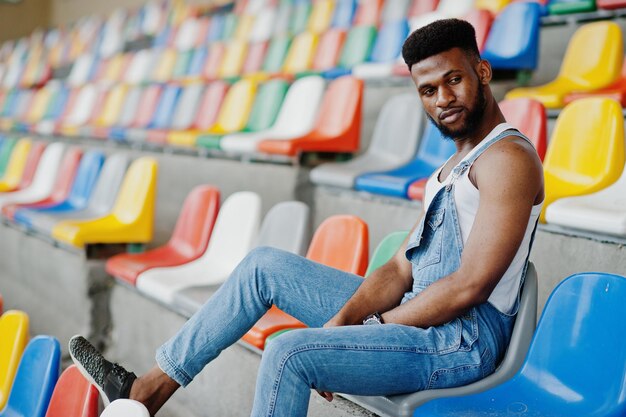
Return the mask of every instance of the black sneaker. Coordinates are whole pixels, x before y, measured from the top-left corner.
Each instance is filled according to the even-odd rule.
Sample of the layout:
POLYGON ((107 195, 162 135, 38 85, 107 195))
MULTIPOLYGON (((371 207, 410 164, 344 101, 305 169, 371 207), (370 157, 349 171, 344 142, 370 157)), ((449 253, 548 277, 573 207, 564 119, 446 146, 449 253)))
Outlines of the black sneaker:
POLYGON ((101 353, 82 336, 76 335, 69 340, 69 351, 71 358, 85 378, 98 389, 102 397, 105 407, 111 402, 118 399, 125 399, 129 398, 131 387, 136 378, 135 374, 128 371, 118 364, 110 362, 103 357, 101 353))

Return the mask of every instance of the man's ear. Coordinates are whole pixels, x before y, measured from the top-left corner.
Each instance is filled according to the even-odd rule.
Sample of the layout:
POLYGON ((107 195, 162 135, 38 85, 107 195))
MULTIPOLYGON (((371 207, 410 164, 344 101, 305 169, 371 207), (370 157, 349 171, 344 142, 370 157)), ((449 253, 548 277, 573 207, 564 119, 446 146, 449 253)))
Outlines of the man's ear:
POLYGON ((477 64, 476 71, 480 81, 483 85, 487 85, 491 81, 493 74, 492 69, 490 64, 487 60, 481 59, 477 64))

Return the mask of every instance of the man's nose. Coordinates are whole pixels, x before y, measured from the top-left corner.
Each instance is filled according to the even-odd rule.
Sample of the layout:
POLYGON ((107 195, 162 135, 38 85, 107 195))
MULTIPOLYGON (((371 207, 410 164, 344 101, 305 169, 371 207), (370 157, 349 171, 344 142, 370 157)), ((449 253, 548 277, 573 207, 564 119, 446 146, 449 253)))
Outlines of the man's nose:
POLYGON ((453 93, 450 89, 444 87, 438 89, 437 102, 437 106, 443 108, 448 107, 450 103, 452 103, 455 99, 455 97, 453 93))

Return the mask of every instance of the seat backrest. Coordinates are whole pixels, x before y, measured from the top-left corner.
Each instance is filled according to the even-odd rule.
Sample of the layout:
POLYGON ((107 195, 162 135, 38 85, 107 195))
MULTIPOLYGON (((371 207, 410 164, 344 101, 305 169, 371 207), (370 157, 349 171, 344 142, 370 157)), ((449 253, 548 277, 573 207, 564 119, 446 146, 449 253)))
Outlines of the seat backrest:
POLYGON ((320 35, 305 31, 294 37, 286 57, 283 66, 283 71, 288 74, 293 74, 304 71, 310 68, 320 35))
POLYGON ((237 40, 232 40, 226 44, 226 51, 221 64, 219 73, 222 78, 226 78, 238 76, 241 72, 242 67, 245 59, 248 43, 244 40, 239 39, 237 40))
POLYGON ((258 235, 256 241, 255 246, 266 246, 278 248, 293 253, 303 256, 310 239, 310 208, 304 203, 296 201, 285 201, 277 204, 270 209, 264 218, 258 235))
POLYGON ((157 163, 153 158, 147 157, 141 157, 132 162, 127 171, 119 191, 112 213, 120 222, 127 224, 133 223, 139 219, 143 221, 152 223, 154 215, 154 205, 156 193, 157 169, 157 163))
POLYGON ((255 15, 248 14, 244 14, 239 16, 235 30, 232 37, 229 39, 234 40, 238 40, 247 41, 250 35, 251 30, 252 30, 255 19, 255 15))
POLYGON ((176 50, 172 48, 166 48, 160 52, 155 54, 156 59, 153 62, 153 68, 150 75, 150 80, 158 82, 166 82, 170 80, 172 76, 172 72, 175 64, 176 58, 176 50))
POLYGON ((144 128, 148 126, 153 117, 162 94, 163 86, 156 84, 150 84, 142 92, 135 116, 132 121, 131 126, 135 128, 144 128))
POLYGON ((409 28, 408 23, 406 19, 402 19, 387 23, 381 27, 375 42, 373 46, 369 60, 373 62, 394 62, 401 54, 402 46, 408 34, 409 28))
POLYGON ((99 214, 109 213, 113 207, 130 161, 128 156, 120 153, 109 155, 104 162, 99 176, 89 200, 89 209, 99 214))
POLYGON ((417 157, 421 160, 430 164, 434 168, 441 166, 450 157, 455 153, 456 147, 453 140, 444 137, 437 127, 430 121, 427 124, 422 137, 417 157))
POLYGON ((279 131, 287 136, 293 133, 301 135, 307 133, 311 130, 316 119, 324 91, 324 80, 318 76, 307 76, 297 80, 290 86, 288 90, 273 128, 274 131, 279 131))
POLYGON ((210 45, 207 57, 204 64, 202 71, 202 76, 207 79, 210 80, 217 78, 219 76, 220 66, 225 53, 226 48, 224 42, 215 42, 210 45))
POLYGON ((69 197, 70 191, 77 175, 77 171, 83 154, 83 150, 72 145, 65 153, 56 173, 53 187, 49 198, 56 203, 60 202, 69 197))
POLYGON ((349 30, 339 61, 338 66, 342 68, 351 68, 355 65, 364 62, 369 58, 374 42, 376 35, 376 27, 372 25, 366 25, 362 26, 356 26, 349 30))
POLYGON ((172 79, 180 79, 186 77, 188 73, 189 64, 190 64, 193 53, 192 49, 182 51, 178 51, 175 62, 172 72, 172 79))
POLYGON ((180 25, 174 41, 174 46, 180 51, 187 50, 193 47, 198 31, 200 27, 198 19, 194 18, 189 18, 184 20, 182 24, 180 25))
POLYGON ((65 123, 72 125, 81 125, 85 123, 89 117, 92 111, 101 89, 94 84, 86 84, 81 88, 70 112, 65 119, 65 123))
POLYGON ((307 30, 313 33, 322 33, 327 30, 331 22, 334 6, 334 0, 318 0, 313 5, 307 24, 307 30))
POLYGON ((70 365, 61 375, 54 389, 45 417, 98 417, 98 400, 99 396, 96 387, 90 384, 82 375, 75 365, 70 365))
POLYGON ((2 180, 9 188, 13 188, 17 187, 23 174, 31 147, 32 147, 32 140, 25 138, 19 140, 13 148, 10 159, 7 165, 4 175, 2 176, 2 180))
POLYGON ((176 85, 167 85, 164 89, 160 97, 159 102, 155 111, 154 116, 148 127, 154 129, 162 129, 167 128, 170 126, 175 107, 180 95, 182 87, 176 85))
POLYGON ((475 7, 477 9, 487 10, 494 14, 503 13, 502 9, 509 3, 512 1, 510 0, 476 0, 475 7))
POLYGON ((504 100, 498 104, 507 122, 517 128, 532 141, 536 149, 541 160, 544 159, 547 146, 547 117, 545 108, 541 102, 533 99, 524 98, 504 100))
POLYGON ((382 10, 381 19, 383 25, 400 20, 406 18, 408 9, 410 4, 410 0, 386 0, 382 10))
POLYGON ((66 80, 67 85, 75 87, 83 85, 90 80, 94 69, 99 63, 99 59, 96 55, 90 54, 82 54, 73 63, 71 71, 66 80))
POLYGON ((204 85, 199 83, 195 83, 184 87, 183 90, 176 106, 174 114, 172 118, 171 126, 173 130, 185 130, 190 127, 196 114, 197 109, 204 90, 204 85))
POLYGON ((307 1, 299 1, 294 4, 289 24, 289 33, 297 35, 305 31, 311 11, 311 3, 307 1))
POLYGON ((51 81, 43 87, 39 89, 34 97, 29 109, 25 115, 24 120, 29 123, 35 123, 42 119, 47 107, 55 92, 59 87, 57 83, 51 81))
POLYGON ((439 2, 439 0, 412 0, 411 4, 407 13, 407 18, 412 19, 423 14, 432 12, 436 10, 439 2))
POLYGON ((140 86, 134 86, 129 89, 124 100, 121 107, 119 120, 118 118, 117 122, 117 126, 125 128, 130 126, 134 120, 137 112, 139 108, 139 104, 141 100, 144 90, 144 88, 140 86))
POLYGON ((475 30, 477 46, 481 52, 484 50, 486 41, 490 33, 490 31, 493 21, 493 15, 489 11, 482 9, 476 9, 469 12, 469 13, 463 16, 463 20, 467 21, 473 26, 475 30))
POLYGON ((365 276, 369 276, 372 272, 379 268, 393 258, 396 253, 400 250, 402 244, 408 236, 409 231, 397 231, 389 234, 381 241, 374 251, 369 263, 365 276))
POLYGON ((221 37, 221 41, 227 41, 232 39, 235 32, 237 28, 239 16, 232 14, 226 14, 225 16, 224 25, 221 37))
POLYGON ((22 311, 11 310, 4 313, 0 318, 0 411, 4 408, 7 402, 8 398, 22 354, 28 341, 29 325, 29 318, 27 314, 22 311))
POLYGON ((29 342, 24 351, 18 367, 6 407, 3 411, 3 415, 25 417, 44 417, 50 401, 54 388, 59 376, 61 351, 59 342, 56 338, 49 336, 37 336, 29 342))
POLYGON ((216 14, 211 17, 209 28, 205 40, 207 44, 213 42, 220 40, 221 38, 225 21, 225 14, 216 14))
POLYGON ((465 15, 471 11, 474 7, 475 0, 440 0, 437 10, 438 13, 448 18, 456 17, 460 17, 465 15))
POLYGON ((256 42, 251 42, 248 47, 247 55, 243 64, 241 72, 244 75, 255 73, 261 71, 262 65, 268 49, 269 41, 260 41, 256 42))
POLYGON ((248 118, 256 92, 256 83, 248 79, 242 79, 231 86, 226 95, 222 104, 216 124, 216 127, 223 132, 230 132, 242 130, 248 118))
POLYGON ((604 87, 618 79, 623 61, 623 41, 620 27, 613 22, 604 21, 586 24, 580 27, 573 35, 568 45, 559 73, 558 77, 566 79, 579 88, 591 89, 604 87))
POLYGON ((153 58, 152 56, 153 52, 149 49, 142 49, 135 53, 124 76, 124 81, 130 84, 138 84, 145 81, 150 70, 150 65, 153 58))
POLYGON ((208 85, 204 92, 194 120, 193 125, 196 128, 202 130, 207 130, 215 124, 223 101, 228 89, 228 84, 222 81, 214 81, 208 85))
POLYGON ((316 130, 324 136, 333 137, 337 136, 347 130, 357 114, 361 112, 361 106, 363 90, 363 82, 351 76, 344 76, 332 81, 325 92, 316 123, 316 130))
POLYGON ((3 176, 8 167, 14 147, 16 146, 17 140, 13 138, 6 138, 3 142, 0 151, 0 176, 3 176))
POLYGON ((289 33, 289 27, 292 9, 293 9, 293 3, 289 0, 280 0, 277 9, 277 11, 272 30, 272 38, 280 37, 289 33))
POLYGON ((273 8, 265 8, 260 11, 257 15, 252 28, 250 34, 249 38, 250 42, 258 42, 267 41, 271 38, 273 29, 274 29, 273 25, 276 17, 276 9, 272 7, 273 8))
POLYGON ((626 334, 626 322, 623 318, 626 314, 626 277, 601 273, 580 273, 565 279, 553 291, 547 301, 523 366, 519 375, 537 384, 541 381, 551 381, 550 386, 571 400, 562 402, 568 415, 575 410, 568 410, 567 405, 576 404, 576 413, 583 415, 622 415, 626 409, 626 385, 623 380, 626 373, 626 351, 621 335, 626 334))
POLYGON ((201 185, 196 187, 189 193, 184 202, 168 245, 175 248, 190 259, 194 259, 200 256, 206 251, 217 216, 219 210, 220 196, 219 190, 215 187, 205 185, 201 185))
POLYGON ((342 29, 331 28, 321 35, 317 49, 312 62, 312 69, 316 71, 324 71, 336 67, 346 38, 346 31, 342 29))
POLYGON ((363 25, 378 25, 380 20, 381 11, 383 3, 383 0, 365 0, 358 2, 358 7, 355 13, 353 24, 354 26, 363 25))
POLYGON ((246 126, 246 131, 257 131, 270 128, 274 123, 285 97, 288 87, 287 81, 280 79, 273 79, 262 84, 259 88, 254 101, 246 126))
POLYGON ((68 199, 75 207, 85 207, 89 199, 100 174, 105 157, 103 152, 95 150, 85 152, 85 153, 82 157, 79 165, 76 174, 68 199))
POLYGON ((542 214, 543 221, 546 207, 559 197, 572 196, 590 193, 606 187, 618 179, 624 167, 624 131, 622 109, 616 101, 604 98, 588 98, 575 101, 564 108, 558 118, 551 137, 544 161, 544 178, 546 194, 542 214))
POLYGON ((123 105, 129 87, 125 84, 117 84, 112 88, 105 101, 102 110, 95 123, 98 126, 111 126, 116 123, 121 113, 120 111, 123 105))
POLYGON ((45 142, 34 142, 31 147, 18 187, 18 189, 22 189, 28 187, 32 182, 42 155, 46 147, 45 142))
POLYGON ((203 67, 208 55, 208 47, 202 46, 192 50, 192 55, 188 67, 187 76, 192 78, 201 77, 203 67))
POLYGON ((292 40, 291 36, 284 34, 273 38, 270 43, 262 67, 262 71, 272 73, 280 71, 283 66, 284 62, 289 50, 292 40))
POLYGON ((47 108, 42 116, 42 120, 58 120, 63 113, 69 101, 70 95, 70 91, 68 87, 64 86, 60 86, 54 93, 53 96, 49 102, 47 108))
POLYGON ((407 155, 415 155, 425 123, 421 102, 412 92, 393 96, 385 102, 377 118, 370 144, 366 152, 375 155, 388 155, 396 158, 400 157, 405 160, 407 155))
POLYGON ((358 217, 350 215, 336 215, 328 218, 321 223, 313 236, 306 257, 311 260, 347 272, 363 276, 367 268, 369 244, 368 239, 368 228, 366 223, 358 217))
POLYGON ((146 408, 143 404, 137 401, 128 399, 119 399, 112 402, 109 406, 105 408, 100 417, 150 417, 150 414, 146 408))

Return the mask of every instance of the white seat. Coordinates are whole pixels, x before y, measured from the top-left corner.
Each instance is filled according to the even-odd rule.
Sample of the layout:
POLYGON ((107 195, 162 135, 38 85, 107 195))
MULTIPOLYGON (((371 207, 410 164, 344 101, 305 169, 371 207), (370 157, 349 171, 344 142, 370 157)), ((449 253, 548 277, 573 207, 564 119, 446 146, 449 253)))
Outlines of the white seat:
POLYGON ((144 15, 143 19, 141 23, 141 32, 146 35, 154 35, 159 31, 160 27, 163 17, 163 11, 161 6, 158 2, 154 1, 148 3, 144 5, 144 15))
POLYGON ((197 38, 200 27, 198 20, 194 18, 189 18, 184 21, 177 32, 174 44, 176 48, 180 51, 185 51, 190 49, 194 47, 194 44, 197 38))
POLYGON ((23 72, 24 68, 24 64, 17 60, 13 60, 13 61, 9 63, 6 73, 2 81, 2 85, 5 89, 9 89, 17 87, 20 78, 23 72))
POLYGON ((141 97, 144 91, 144 87, 136 86, 129 89, 122 105, 121 113, 116 125, 117 127, 126 128, 130 127, 133 122, 140 103, 141 97))
POLYGON ((145 81, 150 70, 150 65, 152 61, 152 51, 149 49, 144 49, 135 53, 132 59, 128 69, 125 74, 124 79, 125 82, 131 84, 138 84, 145 81))
POLYGON ((182 92, 173 115, 171 126, 172 130, 185 130, 190 128, 195 118, 198 106, 204 90, 204 84, 193 84, 184 88, 182 92))
POLYGON ((267 41, 272 35, 274 28, 274 22, 277 14, 275 8, 268 8, 261 11, 256 17, 249 38, 249 42, 256 42, 267 41))
POLYGON ((261 214, 261 199, 257 193, 244 191, 232 194, 224 203, 219 212, 207 249, 201 257, 180 266, 155 268, 150 269, 138 275, 137 284, 138 290, 168 305, 172 304, 175 293, 184 288, 202 285, 216 285, 225 281, 237 265, 250 250, 258 233, 261 214))
POLYGON ((436 10, 432 12, 420 15, 410 21, 411 31, 413 31, 429 24, 437 20, 451 18, 460 18, 470 12, 474 7, 474 0, 441 0, 436 10))
POLYGON ((409 0, 387 0, 384 5, 381 19, 383 23, 388 23, 403 19, 407 16, 407 10, 409 6, 409 0))
POLYGON ((244 14, 246 15, 250 15, 254 16, 259 14, 263 10, 267 9, 268 7, 267 3, 269 3, 265 0, 249 0, 246 5, 244 14))
POLYGON ((27 187, 18 191, 5 193, 0 194, 0 208, 8 204, 23 203, 30 203, 47 198, 52 192, 65 148, 65 144, 57 142, 47 146, 42 155, 31 184, 27 187))
POLYGON ((128 399, 118 399, 109 404, 104 410, 100 416, 101 417, 150 417, 149 412, 143 404, 137 401, 128 399))
POLYGON ((610 186, 597 192, 582 196, 562 198, 549 205, 546 210, 546 220, 548 224, 554 224, 567 227, 612 235, 626 237, 626 170, 624 170, 620 178, 610 186))
POLYGON ((327 163, 314 168, 310 173, 310 180, 316 184, 330 185, 345 188, 353 188, 356 177, 366 172, 384 171, 398 167, 412 160, 418 148, 419 140, 424 129, 425 121, 420 101, 413 93, 393 96, 384 105, 377 119, 370 145, 364 153, 347 162, 339 163, 327 163))
POLYGON ((88 81, 93 67, 96 63, 98 59, 95 55, 89 54, 84 54, 77 58, 72 67, 71 71, 66 80, 67 84, 70 86, 75 87, 83 85, 88 81))
POLYGON ((87 122, 91 114, 99 94, 102 87, 99 87, 93 84, 87 84, 82 87, 77 97, 74 105, 70 113, 65 120, 65 125, 74 126, 81 126, 87 122))
POLYGON ((270 128, 262 131, 231 134, 224 137, 220 144, 222 150, 233 153, 256 153, 258 143, 266 139, 289 140, 309 133, 313 128, 324 91, 324 80, 318 76, 308 76, 295 81, 288 90, 274 125, 270 128))

